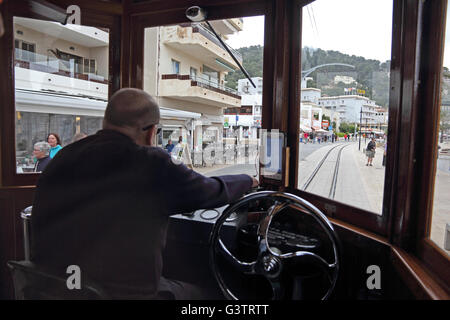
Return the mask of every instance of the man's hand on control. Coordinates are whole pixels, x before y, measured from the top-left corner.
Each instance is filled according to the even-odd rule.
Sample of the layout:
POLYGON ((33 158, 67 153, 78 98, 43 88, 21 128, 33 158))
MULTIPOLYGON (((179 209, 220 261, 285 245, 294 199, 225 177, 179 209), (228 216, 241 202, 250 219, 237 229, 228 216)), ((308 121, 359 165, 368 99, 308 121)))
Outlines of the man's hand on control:
POLYGON ((252 188, 258 187, 259 183, 259 182, 255 177, 251 177, 252 179, 252 188))

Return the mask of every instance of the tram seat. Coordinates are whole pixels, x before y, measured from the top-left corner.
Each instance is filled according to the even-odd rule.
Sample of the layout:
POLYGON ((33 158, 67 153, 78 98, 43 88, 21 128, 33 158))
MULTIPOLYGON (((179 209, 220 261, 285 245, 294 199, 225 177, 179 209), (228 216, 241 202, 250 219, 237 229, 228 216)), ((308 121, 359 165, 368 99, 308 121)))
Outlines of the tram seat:
POLYGON ((67 284, 68 274, 63 274, 52 271, 45 267, 36 264, 30 261, 25 260, 23 261, 8 261, 7 264, 12 273, 15 295, 15 300, 106 300, 110 299, 108 295, 101 286, 83 277, 81 284, 81 289, 75 289, 69 290, 67 284))

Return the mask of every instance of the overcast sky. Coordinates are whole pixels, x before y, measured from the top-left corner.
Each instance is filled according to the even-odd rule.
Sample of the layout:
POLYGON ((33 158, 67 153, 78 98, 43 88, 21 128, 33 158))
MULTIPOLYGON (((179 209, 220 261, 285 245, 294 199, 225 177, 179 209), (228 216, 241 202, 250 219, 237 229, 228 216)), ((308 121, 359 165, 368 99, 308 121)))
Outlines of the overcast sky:
MULTIPOLYGON (((317 0, 303 9, 303 34, 302 45, 327 50, 336 50, 348 54, 383 61, 390 59, 391 49, 392 16, 393 0, 317 0)), ((258 44, 263 45, 264 29, 264 17, 244 18, 244 30, 237 35, 230 38, 229 44, 235 48, 258 44)))

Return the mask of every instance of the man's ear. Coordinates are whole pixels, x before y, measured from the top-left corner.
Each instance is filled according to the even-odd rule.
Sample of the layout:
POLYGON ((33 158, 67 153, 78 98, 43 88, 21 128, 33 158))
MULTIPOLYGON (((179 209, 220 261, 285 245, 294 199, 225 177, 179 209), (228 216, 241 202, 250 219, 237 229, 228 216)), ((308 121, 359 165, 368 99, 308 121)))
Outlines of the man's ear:
POLYGON ((156 141, 156 137, 157 127, 158 126, 154 125, 148 130, 146 138, 146 143, 151 146, 155 146, 157 145, 156 141))

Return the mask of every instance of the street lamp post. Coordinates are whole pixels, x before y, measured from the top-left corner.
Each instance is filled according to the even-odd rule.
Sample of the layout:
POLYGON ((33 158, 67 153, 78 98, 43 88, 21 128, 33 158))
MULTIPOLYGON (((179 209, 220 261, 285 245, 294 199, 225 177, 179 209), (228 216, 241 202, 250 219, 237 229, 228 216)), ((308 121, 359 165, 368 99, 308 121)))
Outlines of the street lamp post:
POLYGON ((365 140, 365 145, 366 143, 367 138, 367 134, 368 128, 367 130, 368 124, 368 120, 366 117, 366 125, 365 129, 366 127, 365 140))
POLYGON ((362 118, 362 108, 361 106, 360 116, 360 120, 359 135, 359 150, 361 150, 361 134, 362 118))

